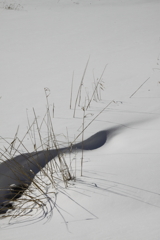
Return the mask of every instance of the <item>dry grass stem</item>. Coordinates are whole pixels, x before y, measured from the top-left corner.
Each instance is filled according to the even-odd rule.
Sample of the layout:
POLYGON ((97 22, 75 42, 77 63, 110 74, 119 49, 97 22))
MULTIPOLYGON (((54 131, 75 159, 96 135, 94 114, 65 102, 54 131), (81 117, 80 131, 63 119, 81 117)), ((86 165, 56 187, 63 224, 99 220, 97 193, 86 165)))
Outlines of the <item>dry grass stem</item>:
POLYGON ((89 58, 86 65, 82 78, 80 84, 79 89, 78 87, 77 97, 76 97, 74 109, 73 118, 75 117, 76 108, 78 100, 79 97, 79 104, 78 104, 80 107, 81 95, 81 87, 82 89, 84 79, 88 65, 89 61, 90 58, 89 58))
POLYGON ((145 81, 142 85, 141 83, 140 87, 129 97, 132 98, 135 94, 135 92, 136 94, 138 90, 150 79, 150 77, 146 80, 145 81))

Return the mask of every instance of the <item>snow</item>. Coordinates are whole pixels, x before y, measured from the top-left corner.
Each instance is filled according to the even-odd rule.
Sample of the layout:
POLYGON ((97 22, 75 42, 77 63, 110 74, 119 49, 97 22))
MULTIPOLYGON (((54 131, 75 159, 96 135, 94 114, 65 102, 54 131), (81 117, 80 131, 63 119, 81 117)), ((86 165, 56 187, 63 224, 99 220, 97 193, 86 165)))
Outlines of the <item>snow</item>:
MULTIPOLYGON (((102 94, 102 102, 93 102, 88 112, 98 114, 110 101, 115 100, 85 131, 85 138, 101 130, 117 127, 104 146, 96 150, 84 152, 83 177, 80 176, 80 165, 81 153, 77 154, 76 182, 71 182, 69 188, 57 194, 57 205, 65 218, 67 226, 55 207, 52 218, 48 221, 44 220, 31 221, 32 217, 13 225, 7 225, 9 219, 0 219, 0 232, 1 239, 23 240, 30 239, 46 240, 57 239, 92 239, 133 240, 150 239, 159 240, 160 236, 159 224, 160 220, 160 182, 159 178, 160 164, 159 157, 160 131, 160 104, 159 100, 160 96, 160 33, 159 29, 160 15, 160 1, 138 0, 111 0, 51 0, 0 0, 0 65, 1 87, 0 97, 1 111, 0 135, 11 143, 19 124, 20 128, 18 134, 21 139, 25 134, 28 126, 26 112, 27 110, 30 120, 34 118, 33 107, 39 119, 43 119, 46 109, 46 102, 44 88, 50 88, 49 103, 55 105, 55 115, 53 123, 56 134, 66 134, 66 127, 71 140, 80 133, 76 130, 81 126, 83 114, 79 107, 76 112, 77 118, 73 118, 73 109, 77 91, 88 59, 89 63, 85 77, 84 84, 92 95, 93 72, 96 79, 100 77, 106 65, 107 65, 103 78, 105 90, 102 94), (72 111, 69 107, 71 83, 74 71, 72 111), (7 8, 10 4, 14 5, 13 10, 7 8), (20 9, 14 9, 17 5, 20 9)), ((33 151, 31 141, 26 138, 25 143, 28 150, 33 151)), ((6 144, 1 138, 0 147, 2 150, 6 144)), ((91 118, 86 118, 87 124, 91 118)))

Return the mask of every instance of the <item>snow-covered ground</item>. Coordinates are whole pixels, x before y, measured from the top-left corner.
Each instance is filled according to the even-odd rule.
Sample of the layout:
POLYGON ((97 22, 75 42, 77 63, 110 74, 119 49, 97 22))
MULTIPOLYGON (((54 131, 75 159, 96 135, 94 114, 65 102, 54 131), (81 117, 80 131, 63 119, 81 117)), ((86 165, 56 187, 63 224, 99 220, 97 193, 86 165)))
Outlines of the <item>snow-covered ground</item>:
MULTIPOLYGON (((80 161, 81 155, 77 153, 77 181, 72 183, 64 194, 60 192, 57 199, 57 204, 67 223, 67 227, 57 209, 53 210, 53 217, 44 224, 46 219, 35 222, 30 219, 13 225, 7 225, 8 219, 0 219, 0 238, 6 240, 51 239, 82 239, 143 240, 160 240, 160 180, 159 176, 160 168, 160 76, 160 2, 156 0, 58 0, 0 0, 0 75, 1 79, 0 98, 1 115, 0 126, 0 135, 11 143, 19 125, 19 138, 23 137, 27 130, 27 113, 30 120, 34 119, 33 107, 39 119, 43 119, 46 109, 46 102, 44 88, 50 89, 49 103, 55 106, 53 122, 55 134, 66 134, 66 127, 71 141, 79 133, 77 129, 81 126, 83 111, 78 108, 76 112, 76 118, 73 118, 73 109, 78 88, 88 59, 89 63, 84 80, 84 84, 91 97, 93 80, 100 77, 106 65, 106 69, 102 78, 106 89, 102 93, 102 101, 97 103, 93 101, 88 113, 98 114, 109 102, 114 101, 85 131, 85 138, 101 130, 117 126, 116 130, 111 135, 104 146, 96 150, 84 152, 83 178, 80 174, 80 161), (71 84, 74 71, 72 110, 69 108, 71 84)), ((32 144, 28 138, 24 141, 28 149, 32 151, 32 144)), ((7 145, 1 138, 0 143, 1 150, 7 145)), ((86 118, 85 125, 89 122, 90 118, 86 118)), ((81 102, 83 107, 85 95, 81 102)))

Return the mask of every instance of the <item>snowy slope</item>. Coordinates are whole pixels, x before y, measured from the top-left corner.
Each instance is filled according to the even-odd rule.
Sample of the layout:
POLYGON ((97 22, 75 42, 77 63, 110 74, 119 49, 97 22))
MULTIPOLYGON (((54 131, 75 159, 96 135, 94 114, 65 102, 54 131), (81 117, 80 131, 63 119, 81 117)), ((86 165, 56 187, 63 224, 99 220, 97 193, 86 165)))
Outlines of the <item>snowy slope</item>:
MULTIPOLYGON (((160 164, 159 160, 160 154, 159 146, 160 142, 159 132, 160 128, 160 69, 159 65, 160 47, 160 33, 159 29, 160 15, 160 1, 135 0, 131 1, 105 0, 72 0, 51 0, 46 1, 40 0, 28 1, 22 0, 0 1, 0 64, 1 90, 0 94, 1 116, 0 135, 11 142, 18 127, 20 125, 19 134, 20 138, 26 133, 27 127, 26 108, 30 119, 33 119, 33 107, 41 120, 45 113, 46 103, 44 91, 45 86, 51 90, 49 101, 55 105, 55 116, 53 123, 56 134, 65 133, 67 128, 71 139, 78 134, 77 129, 81 126, 83 113, 79 109, 76 113, 77 118, 73 118, 73 107, 78 87, 87 61, 90 55, 89 63, 85 77, 84 83, 90 93, 92 92, 93 72, 96 79, 101 76, 103 69, 107 65, 103 78, 105 89, 100 103, 93 102, 90 109, 90 113, 98 114, 110 101, 115 100, 94 122, 85 132, 85 137, 89 136, 100 130, 118 127, 109 137, 106 144, 101 148, 93 151, 85 152, 84 160, 83 177, 80 177, 80 162, 81 154, 77 154, 77 181, 72 183, 66 191, 66 195, 59 193, 57 203, 67 223, 67 227, 57 210, 54 210, 52 219, 45 224, 43 220, 35 222, 30 220, 7 226, 8 219, 0 219, 0 239, 39 239, 93 239, 136 240, 147 239, 158 240, 160 236, 159 224, 160 220, 160 182, 159 178, 160 164), (69 109, 70 93, 73 71, 74 73, 72 110, 69 109), (6 8, 12 4, 19 4, 19 10, 11 10, 6 8)), ((30 141, 26 139, 26 145, 29 150, 33 150, 30 141)), ((0 148, 6 144, 0 139, 0 148)))

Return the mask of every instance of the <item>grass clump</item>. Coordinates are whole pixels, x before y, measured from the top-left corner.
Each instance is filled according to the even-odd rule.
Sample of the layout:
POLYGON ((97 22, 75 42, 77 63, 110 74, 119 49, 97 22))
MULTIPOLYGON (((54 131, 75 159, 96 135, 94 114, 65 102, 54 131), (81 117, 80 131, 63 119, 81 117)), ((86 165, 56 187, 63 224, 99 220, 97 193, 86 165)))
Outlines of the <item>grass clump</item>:
POLYGON ((27 131, 22 139, 18 138, 19 126, 16 132, 14 139, 10 142, 3 138, 0 138, 9 146, 4 148, 6 149, 1 151, 1 164, 9 164, 9 168, 13 173, 14 177, 17 173, 22 176, 23 181, 20 180, 18 184, 14 185, 14 178, 13 178, 13 182, 10 187, 10 191, 14 196, 8 204, 7 202, 4 208, 8 206, 8 211, 0 217, 9 217, 11 224, 16 219, 20 217, 32 217, 34 221, 45 218, 49 219, 52 215, 55 207, 63 219, 63 216, 57 206, 57 195, 59 191, 64 192, 69 185, 71 181, 76 181, 76 157, 71 156, 73 148, 80 136, 82 141, 81 148, 81 177, 83 174, 83 161, 84 157, 83 148, 84 134, 86 130, 99 116, 113 101, 109 102, 96 116, 87 111, 93 101, 100 101, 101 99, 100 89, 104 90, 102 79, 106 66, 102 73, 101 77, 95 82, 93 92, 87 103, 86 96, 85 97, 83 107, 81 103, 81 98, 82 88, 84 84, 84 79, 89 61, 88 59, 80 84, 73 109, 71 109, 73 85, 73 75, 72 80, 71 94, 70 101, 70 107, 71 111, 73 110, 73 119, 77 120, 75 116, 77 104, 83 113, 81 129, 73 141, 69 141, 68 130, 67 131, 67 135, 65 136, 66 142, 61 142, 57 140, 57 136, 55 133, 51 115, 52 111, 54 119, 54 104, 52 110, 51 110, 49 102, 50 91, 48 88, 44 88, 46 100, 46 112, 41 122, 40 123, 34 108, 33 111, 34 118, 31 124, 27 114, 28 123, 28 127, 27 131), (27 138, 31 140, 33 152, 30 152, 25 145, 25 139, 27 138), (23 165, 19 159, 22 159, 25 163, 27 162, 30 170, 27 172, 23 169, 23 165), (70 162, 66 161, 66 154, 70 154, 70 162), (89 115, 91 118, 86 125, 86 119, 89 115), (43 157, 43 164, 40 164, 41 157, 43 157), (37 171, 35 173, 30 166, 34 165, 33 169, 37 171), (73 167, 73 158, 75 162, 74 170, 73 167), (68 147, 63 146, 67 143, 68 147), (45 136, 46 137, 41 133, 45 132, 45 136), (53 156, 49 156, 52 152, 53 156), (55 155, 53 154, 53 148, 55 155))

